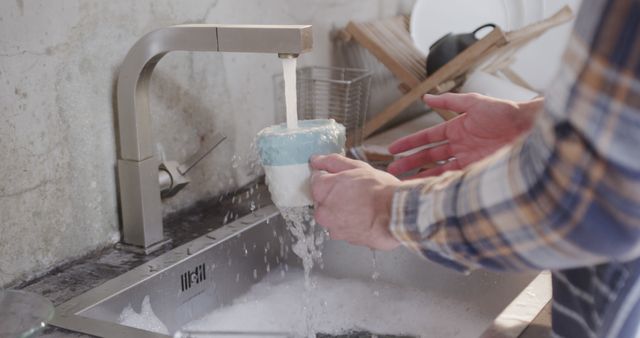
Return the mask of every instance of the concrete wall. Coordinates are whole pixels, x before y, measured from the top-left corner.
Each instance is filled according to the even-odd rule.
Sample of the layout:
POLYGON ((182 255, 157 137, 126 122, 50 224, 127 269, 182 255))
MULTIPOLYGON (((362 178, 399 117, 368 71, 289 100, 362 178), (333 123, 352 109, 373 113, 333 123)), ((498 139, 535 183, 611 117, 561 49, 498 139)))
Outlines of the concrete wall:
MULTIPOLYGON (((368 0, 114 0, 106 1, 78 0, 4 0, 0 5, 0 286, 30 278, 63 262, 119 240, 115 171, 116 150, 114 123, 114 86, 118 67, 131 45, 146 32, 162 26, 183 23, 248 23, 265 24, 308 23, 314 25, 315 50, 301 59, 302 65, 329 65, 331 60, 330 30, 343 25, 350 19, 365 20, 409 10, 412 1, 368 0)), ((182 208, 196 201, 242 185, 256 176, 246 159, 251 141, 257 131, 275 120, 272 78, 281 68, 279 60, 272 55, 172 53, 166 56, 157 67, 152 82, 151 106, 155 139, 159 153, 168 159, 183 160, 198 149, 202 139, 216 129, 224 133, 230 138, 190 175, 194 182, 165 205, 165 213, 182 208)))

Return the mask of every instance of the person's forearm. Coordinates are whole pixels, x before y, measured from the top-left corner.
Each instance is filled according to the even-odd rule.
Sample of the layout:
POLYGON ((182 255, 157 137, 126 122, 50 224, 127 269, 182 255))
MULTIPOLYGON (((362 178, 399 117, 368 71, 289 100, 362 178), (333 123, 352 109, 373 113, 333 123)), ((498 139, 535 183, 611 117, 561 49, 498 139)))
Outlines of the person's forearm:
POLYGON ((538 123, 530 135, 464 171, 451 172, 439 177, 407 184, 395 193, 390 230, 403 244, 428 257, 451 267, 464 270, 479 267, 500 270, 557 269, 593 264, 614 259, 622 260, 639 255, 640 231, 640 197, 634 187, 640 186, 640 177, 626 176, 614 169, 569 122, 554 123, 549 116, 544 116, 538 123))
MULTIPOLYGON (((400 189, 395 193, 390 230, 402 243, 425 255, 458 268, 484 267, 500 270, 542 269, 558 269, 597 264, 606 261, 626 261, 640 256, 640 158, 638 150, 640 143, 640 95, 638 66, 629 46, 640 46, 640 34, 621 34, 621 21, 629 25, 632 21, 611 20, 612 17, 631 17, 627 3, 620 1, 606 11, 607 20, 586 19, 574 27, 582 29, 575 32, 557 76, 547 91, 544 113, 540 113, 532 130, 517 141, 467 169, 424 181, 400 189)), ((540 102, 522 104, 523 123, 536 115, 540 102)))

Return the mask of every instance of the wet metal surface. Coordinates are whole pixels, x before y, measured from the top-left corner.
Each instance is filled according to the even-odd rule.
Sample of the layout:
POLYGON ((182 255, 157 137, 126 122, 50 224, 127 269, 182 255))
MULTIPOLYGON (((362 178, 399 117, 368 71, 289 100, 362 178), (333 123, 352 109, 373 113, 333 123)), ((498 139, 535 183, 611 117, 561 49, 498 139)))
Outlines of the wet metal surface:
MULTIPOLYGON (((55 305, 59 305, 139 266, 148 266, 150 272, 154 272, 151 260, 181 245, 191 241, 195 238, 209 233, 222 225, 250 213, 254 206, 257 210, 262 206, 270 204, 269 195, 264 186, 257 187, 253 185, 235 194, 200 204, 188 211, 172 215, 165 219, 167 237, 172 238, 172 242, 158 252, 149 256, 145 256, 112 248, 98 252, 56 269, 44 277, 25 284, 22 288, 42 294, 52 300, 55 305), (248 194, 252 188, 254 193, 248 194)), ((410 336, 388 335, 378 335, 365 332, 355 332, 345 335, 330 335, 318 333, 317 338, 339 337, 343 338, 360 337, 405 338, 410 336)), ((43 337, 86 337, 88 336, 57 328, 48 328, 43 337)))
MULTIPOLYGON (((255 209, 270 204, 270 197, 265 185, 253 183, 235 193, 218 197, 202 202, 187 210, 172 214, 165 218, 165 236, 173 240, 166 246, 150 255, 146 256, 118 249, 117 246, 96 252, 57 268, 53 270, 45 276, 15 287, 31 291, 45 296, 57 306, 74 297, 84 293, 102 284, 175 248, 222 226, 226 219, 227 223, 250 213, 253 201, 255 209)), ((41 337, 86 337, 88 336, 49 326, 41 337)))

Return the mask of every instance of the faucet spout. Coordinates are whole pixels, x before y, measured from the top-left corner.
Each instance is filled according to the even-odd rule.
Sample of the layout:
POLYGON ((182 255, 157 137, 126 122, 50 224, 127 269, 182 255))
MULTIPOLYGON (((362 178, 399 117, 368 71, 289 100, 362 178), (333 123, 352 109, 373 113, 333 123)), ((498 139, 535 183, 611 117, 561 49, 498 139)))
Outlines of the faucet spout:
POLYGON ((294 59, 298 57, 299 55, 300 54, 288 53, 278 53, 278 57, 281 59, 294 59))
POLYGON ((171 26, 159 29, 144 36, 130 49, 120 69, 118 80, 117 96, 121 154, 120 159, 141 160, 153 156, 153 147, 151 133, 151 123, 148 105, 148 82, 155 66, 166 53, 174 51, 242 52, 249 53, 266 53, 296 55, 310 51, 312 47, 312 27, 308 25, 220 25, 199 24, 171 26))
POLYGON ((164 55, 172 51, 189 51, 267 53, 287 55, 296 55, 310 51, 312 47, 312 27, 308 25, 225 25, 195 24, 165 27, 149 33, 136 42, 125 58, 119 72, 117 87, 118 126, 120 146, 118 165, 119 190, 124 243, 141 248, 146 252, 150 252, 164 242, 159 181, 159 161, 155 159, 149 105, 148 88, 152 72, 156 65, 164 55))

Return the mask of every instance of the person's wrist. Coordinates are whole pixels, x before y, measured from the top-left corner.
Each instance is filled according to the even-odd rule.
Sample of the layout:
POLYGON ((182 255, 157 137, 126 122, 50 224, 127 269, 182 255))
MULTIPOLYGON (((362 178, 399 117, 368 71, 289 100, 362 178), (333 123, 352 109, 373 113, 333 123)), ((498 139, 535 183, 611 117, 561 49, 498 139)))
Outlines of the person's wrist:
POLYGON ((377 229, 378 245, 379 249, 390 250, 400 245, 400 243, 390 231, 390 224, 393 204, 393 200, 396 190, 400 186, 400 182, 386 185, 380 189, 376 195, 376 199, 378 202, 377 215, 374 221, 373 227, 377 229))
POLYGON ((383 189, 381 199, 383 202, 383 207, 384 213, 387 217, 387 226, 391 218, 392 207, 394 195, 397 187, 397 185, 393 184, 394 185, 389 185, 384 188, 383 189))
POLYGON ((544 98, 541 97, 530 101, 522 102, 518 103, 518 108, 515 115, 516 120, 516 126, 519 130, 524 131, 529 130, 532 126, 535 119, 539 112, 543 109, 544 105, 544 98))

